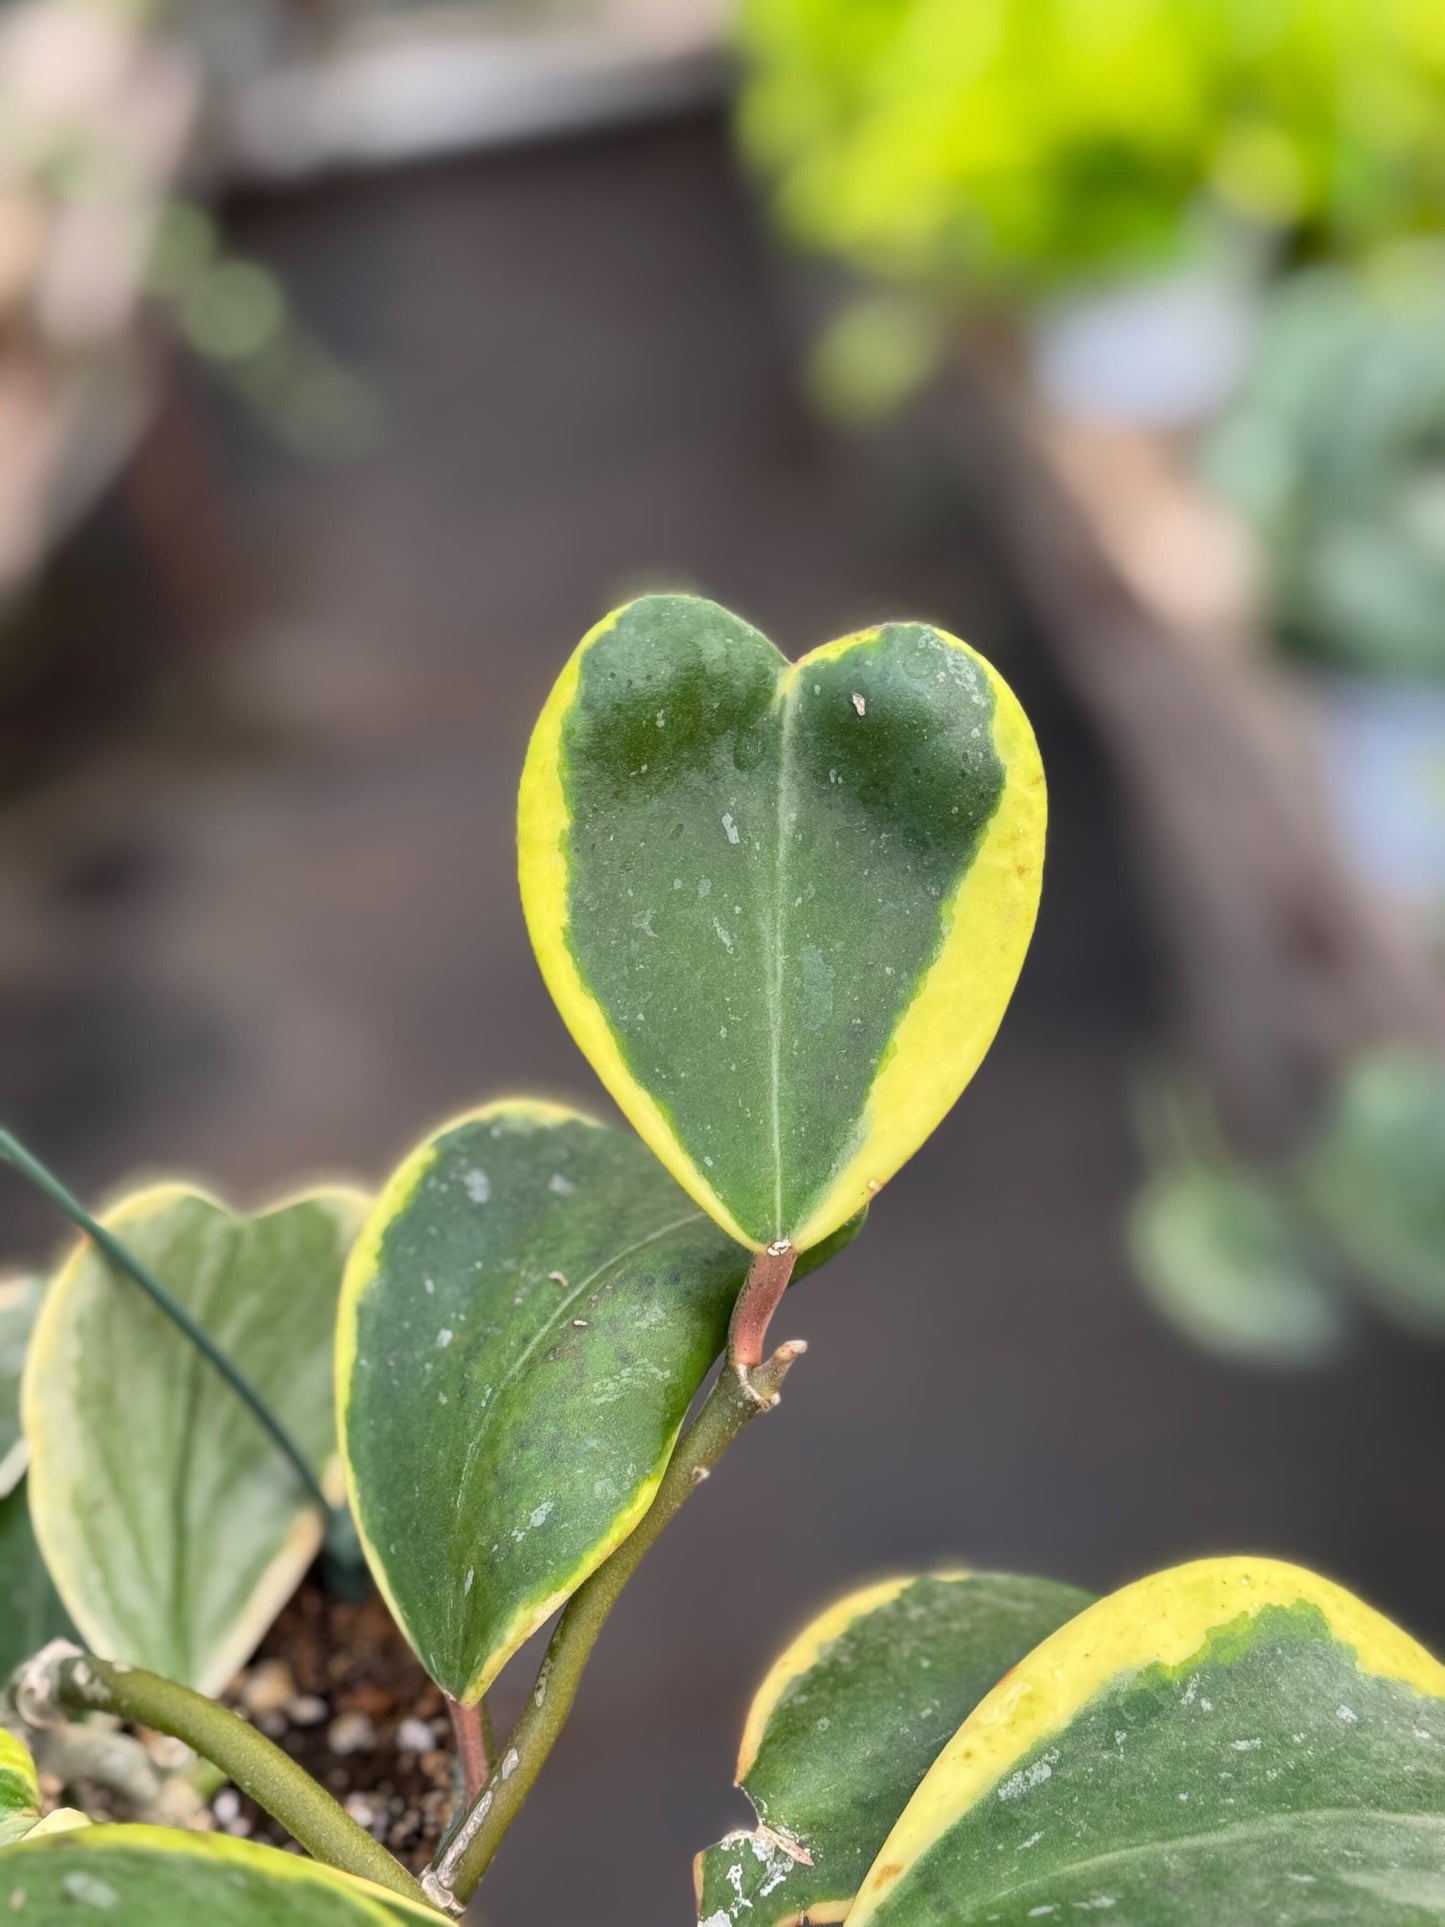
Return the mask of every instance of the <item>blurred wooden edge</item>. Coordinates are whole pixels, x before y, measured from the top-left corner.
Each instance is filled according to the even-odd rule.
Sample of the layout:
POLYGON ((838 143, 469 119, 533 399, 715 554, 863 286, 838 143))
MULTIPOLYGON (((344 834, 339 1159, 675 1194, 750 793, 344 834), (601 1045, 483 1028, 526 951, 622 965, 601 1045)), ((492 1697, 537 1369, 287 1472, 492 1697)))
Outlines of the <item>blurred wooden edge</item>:
POLYGON ((1326 1082, 1351 1051, 1386 1038, 1445 1048, 1445 979, 1406 909, 1377 895, 1350 865, 1332 830, 1307 708, 1299 688, 1275 663, 1264 635, 1252 539, 1191 480, 1187 438, 1064 417, 1040 400, 1010 339, 981 329, 968 336, 959 365, 934 394, 949 446, 1062 675, 1100 735, 1119 777, 1128 833, 1138 846, 1179 977, 1186 1030, 1202 1048, 1225 1117, 1246 1149, 1277 1152, 1294 1144, 1315 1118, 1326 1082))
POLYGON ((601 0, 589 9, 552 10, 456 5, 417 9, 399 16, 357 16, 318 40, 313 51, 231 88, 217 110, 212 152, 223 174, 246 182, 278 184, 320 175, 513 146, 685 114, 724 98, 729 71, 723 52, 726 7, 718 0, 601 0))

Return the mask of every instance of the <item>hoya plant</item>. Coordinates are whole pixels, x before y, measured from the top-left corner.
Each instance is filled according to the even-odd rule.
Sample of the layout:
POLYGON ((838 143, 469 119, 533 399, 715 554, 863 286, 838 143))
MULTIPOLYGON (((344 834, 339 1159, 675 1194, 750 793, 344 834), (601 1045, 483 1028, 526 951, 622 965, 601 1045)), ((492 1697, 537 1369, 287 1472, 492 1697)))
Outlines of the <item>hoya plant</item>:
MULTIPOLYGON (((527 757, 518 812, 522 902, 545 980, 631 1131, 524 1095, 486 1104, 429 1135, 372 1198, 332 1185, 249 1215, 185 1184, 155 1186, 92 1216, 12 1138, 0 1145, 87 1233, 46 1287, 17 1280, 4 1299, 5 1634, 15 1666, 0 1743, 0 1914, 60 1926, 102 1914, 115 1927, 367 1927, 459 1915, 480 1883, 564 1724, 598 1633, 647 1549, 748 1423, 773 1407, 804 1345, 770 1336, 784 1290, 839 1249, 972 1077, 1002 1017, 1031 936, 1043 867, 1045 783, 1029 722, 998 673, 966 645, 924 623, 888 623, 787 662, 760 633, 712 603, 651 596, 617 611, 583 640, 546 704, 527 757), (222 1693, 321 1548, 334 1584, 363 1561, 453 1718, 455 1809, 422 1865, 405 1865, 222 1693), (304 1855, 157 1820, 164 1799, 105 1825, 57 1802, 86 1783, 66 1747, 133 1746, 159 1732, 176 1782, 225 1776, 283 1825, 304 1855), (499 1673, 553 1621, 514 1730, 494 1736, 486 1698, 499 1673)), ((1445 1887, 1445 1667, 1338 1585, 1264 1558, 1186 1564, 1097 1600, 1055 1580, 950 1567, 889 1576, 832 1605, 787 1644, 745 1715, 735 1775, 752 1817, 696 1856, 696 1917, 708 1927, 943 1927, 1097 1917, 1141 1927, 1215 1927, 1223 1921, 1399 1927, 1439 1917, 1445 1887)))

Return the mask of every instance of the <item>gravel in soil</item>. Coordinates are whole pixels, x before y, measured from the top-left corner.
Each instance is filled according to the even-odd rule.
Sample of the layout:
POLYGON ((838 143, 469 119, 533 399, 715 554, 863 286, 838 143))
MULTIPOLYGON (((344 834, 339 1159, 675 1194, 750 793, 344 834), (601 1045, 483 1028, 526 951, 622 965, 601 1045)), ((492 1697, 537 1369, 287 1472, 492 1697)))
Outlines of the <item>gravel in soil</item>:
MULTIPOLYGON (((428 1863, 452 1810, 454 1796, 450 1724, 442 1694, 421 1668, 376 1594, 357 1604, 338 1600, 309 1580, 284 1610, 253 1659, 223 1696, 333 1793, 354 1818, 415 1872, 428 1863)), ((250 1799, 228 1784, 213 1795, 208 1812, 219 1830, 277 1846, 291 1845, 285 1831, 250 1799)))

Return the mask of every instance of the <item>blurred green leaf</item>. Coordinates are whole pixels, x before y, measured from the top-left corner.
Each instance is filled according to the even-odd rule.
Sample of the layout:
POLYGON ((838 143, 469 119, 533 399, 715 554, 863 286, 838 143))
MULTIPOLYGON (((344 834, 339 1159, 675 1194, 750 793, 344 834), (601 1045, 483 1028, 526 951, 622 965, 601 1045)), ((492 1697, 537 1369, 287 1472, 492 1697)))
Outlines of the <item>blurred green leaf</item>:
POLYGON ((19 1665, 55 1637, 74 1637, 75 1629, 56 1591, 33 1535, 26 1482, 22 1482, 0 1502, 0 1682, 19 1665))
POLYGON ((1316 1212, 1357 1268, 1358 1282, 1382 1310, 1412 1330, 1445 1339, 1445 1064, 1423 1053, 1390 1048, 1358 1059, 1338 1083, 1331 1118, 1306 1164, 1306 1183, 1316 1212))
POLYGON ((27 1748, 7 1730, 0 1728, 0 1847, 8 1846, 29 1832, 39 1819, 40 1794, 34 1762, 27 1748))
POLYGON ((1076 0, 1065 6, 1022 0, 743 0, 741 38, 746 65, 739 124, 744 149, 774 184, 779 216, 795 237, 874 271, 974 293, 984 283, 1028 290, 1127 272, 1193 246, 1201 208, 1224 206, 1235 219, 1300 230, 1338 248, 1437 226, 1445 203, 1445 40, 1430 2, 1396 7, 1275 0, 1263 17, 1259 0, 1076 0))
POLYGON ((245 1840, 162 1827, 107 1825, 47 1835, 38 1832, 0 1856, 0 1916, 12 1914, 39 1927, 95 1922, 98 1927, 258 1927, 393 1927, 394 1923, 436 1924, 441 1915, 388 1891, 293 1854, 245 1840))
POLYGON ((1445 247, 1414 244, 1381 254, 1366 273, 1325 267, 1288 278, 1267 300, 1255 362, 1245 389, 1201 450, 1201 473, 1254 525, 1264 550, 1277 633, 1286 646, 1314 657, 1376 675, 1445 677, 1445 276, 1445 247))
MULTIPOLYGON (((188 1338, 85 1240, 50 1285, 33 1334, 23 1389, 23 1417, 32 1455, 28 1481, 34 1528, 52 1575, 88 1646, 103 1656, 146 1666, 206 1692, 217 1693, 249 1655, 314 1558, 324 1521, 276 1444, 188 1338)), ((252 1217, 236 1216, 211 1198, 171 1183, 123 1199, 103 1219, 256 1387, 314 1469, 339 1488, 332 1389, 334 1328, 343 1264, 368 1202, 351 1190, 318 1191, 252 1217)))
POLYGON ((19 1276, 0 1279, 0 1500, 11 1492, 23 1476, 28 1455, 20 1424, 20 1386, 32 1328, 41 1302, 44 1287, 37 1277, 19 1276))
POLYGON ((946 344, 938 318, 917 303, 897 296, 882 294, 853 301, 834 317, 813 346, 805 375, 812 400, 824 416, 847 427, 866 427, 904 405, 925 384, 937 368, 946 344))
POLYGON ((1262 1178, 1243 1170, 1189 1165, 1162 1170, 1149 1180, 1134 1201, 1127 1228, 1128 1247, 1135 1271, 1149 1298, 1168 1321, 1199 1345, 1228 1357, 1276 1367, 1315 1367, 1341 1354, 1349 1334, 1348 1308, 1323 1276, 1300 1222, 1286 1200, 1262 1178))

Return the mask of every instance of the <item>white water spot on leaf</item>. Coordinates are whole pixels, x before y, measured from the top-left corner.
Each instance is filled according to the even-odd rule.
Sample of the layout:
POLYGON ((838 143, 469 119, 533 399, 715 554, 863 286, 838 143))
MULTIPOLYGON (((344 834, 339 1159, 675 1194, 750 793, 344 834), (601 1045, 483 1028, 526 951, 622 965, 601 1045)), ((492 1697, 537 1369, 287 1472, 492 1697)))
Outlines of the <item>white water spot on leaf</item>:
POLYGON ((433 1295, 435 1291, 435 1282, 429 1277, 424 1277, 424 1289, 428 1295, 433 1295))
POLYGON ((1058 1757, 1056 1751, 1052 1751, 1028 1768, 1021 1768, 1000 1785, 996 1796, 1002 1801, 1015 1799, 1049 1779, 1052 1774, 1052 1761, 1058 1757))
POLYGON ((1342 1722, 1348 1724, 1358 1723, 1358 1715, 1354 1710, 1342 1704, 1336 1710, 1336 1717, 1342 1722))
POLYGON ((1044 1838, 1043 1830, 1037 1830, 1020 1844, 1020 1852, 1035 1846, 1044 1838))
POLYGON ((464 1173, 464 1185, 468 1195, 474 1203, 481 1204, 487 1202, 491 1196, 490 1181, 487 1173, 479 1168, 474 1168, 464 1173))
POLYGON ((1233 1750, 1242 1752, 1258 1750, 1262 1745, 1262 1740, 1258 1738, 1251 1738, 1232 1741, 1233 1750))
POLYGON ((735 845, 739 843, 740 837, 738 829, 730 813, 723 813, 722 824, 727 836, 729 843, 735 845))
POLYGON ((475 1567, 469 1567, 465 1576, 464 1585, 464 1594, 469 1594, 472 1588, 475 1577, 475 1567))
POLYGON ((734 939, 730 932, 724 927, 719 919, 714 916, 713 927, 718 937, 730 955, 734 953, 734 939))
POLYGON ((445 1349, 452 1343, 454 1336, 453 1329, 443 1326, 438 1332, 436 1342, 436 1349, 445 1349))
POLYGON ((697 887, 697 895, 699 899, 706 898, 710 893, 712 887, 710 878, 705 877, 699 880, 697 887))
POLYGON ((61 1881, 61 1891, 69 1898, 77 1901, 85 1906, 101 1909, 110 1909, 117 1904, 118 1896, 115 1890, 105 1881, 86 1871, 75 1870, 66 1874, 61 1881))
POLYGON ((866 700, 860 692, 854 692, 851 697, 852 706, 860 717, 866 714, 866 700))
POLYGON ((718 1909, 704 1921, 700 1923, 700 1927, 731 1927, 731 1919, 726 1909, 718 1909))
POLYGON ((548 1187, 549 1191, 558 1196, 570 1196, 574 1194, 576 1189, 576 1185, 560 1173, 554 1173, 549 1180, 548 1187))
POLYGON ((530 1524, 533 1529, 543 1526, 555 1508, 555 1500, 548 1500, 533 1510, 530 1515, 530 1524))

